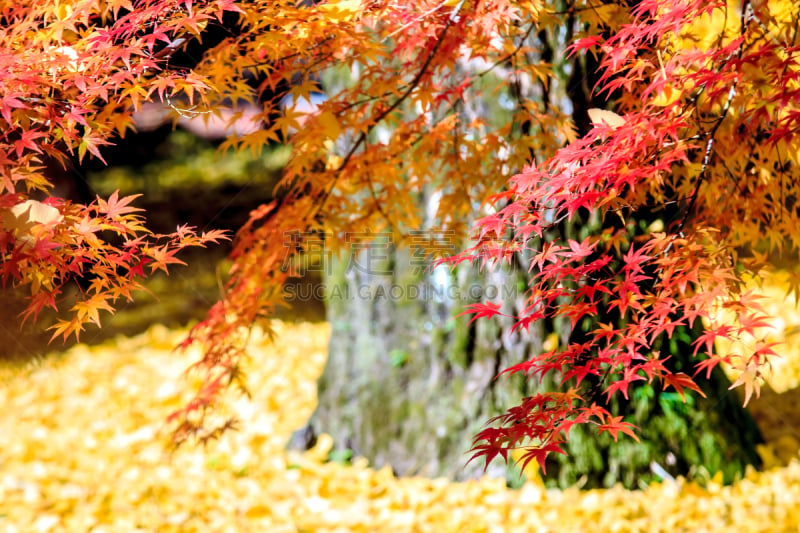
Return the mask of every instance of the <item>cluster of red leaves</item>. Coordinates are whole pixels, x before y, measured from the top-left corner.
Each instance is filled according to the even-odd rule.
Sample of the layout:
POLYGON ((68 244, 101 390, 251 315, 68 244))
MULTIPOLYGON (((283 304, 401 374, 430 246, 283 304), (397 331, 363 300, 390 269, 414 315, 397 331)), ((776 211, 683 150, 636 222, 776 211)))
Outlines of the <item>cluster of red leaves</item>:
MULTIPOLYGON (((621 115, 599 111, 590 134, 569 144, 543 164, 515 176, 510 189, 494 198, 499 210, 478 222, 480 243, 465 256, 486 263, 506 261, 511 253, 525 252, 533 255, 528 306, 516 325, 525 330, 531 322, 545 318, 567 320, 574 326, 584 317, 607 317, 588 336, 588 341, 545 353, 505 371, 537 376, 552 372, 575 389, 563 394, 548 393, 524 401, 475 438, 474 457, 505 457, 509 448, 526 446, 525 462, 535 458, 543 467, 547 451, 561 452, 559 446, 575 423, 592 423, 616 437, 619 431, 633 435, 631 426, 590 400, 597 397, 581 386, 587 376, 595 376, 607 398, 620 391, 626 399, 633 382, 657 380, 683 395, 686 388, 702 394, 693 377, 668 370, 655 341, 671 337, 676 327, 705 320, 705 332, 694 342, 698 373, 710 371, 723 360, 746 370, 746 403, 774 349, 762 332, 770 324, 755 295, 741 290, 741 272, 758 272, 767 252, 790 252, 795 262, 798 253, 794 201, 798 186, 787 178, 797 166, 800 47, 787 24, 799 20, 790 6, 782 21, 764 2, 754 5, 746 0, 738 13, 721 1, 645 0, 633 8, 633 20, 604 41, 595 35, 579 40, 571 47, 574 54, 596 46, 602 51, 600 91, 618 92, 621 115), (583 212, 598 214, 604 222, 623 221, 581 241, 546 237, 548 229, 583 212), (662 220, 666 231, 632 237, 624 227, 642 212, 657 212, 669 203, 677 206, 671 219, 662 220), (746 340, 751 351, 722 358, 713 350, 715 339, 746 340), (738 318, 736 326, 718 321, 719 309, 731 309, 738 318)), ((483 317, 499 313, 498 307, 480 303, 470 310, 483 317)))
POLYGON ((164 69, 175 43, 184 36, 199 35, 200 26, 234 8, 229 1, 202 2, 149 0, 100 2, 2 2, 0 6, 0 253, 4 254, 0 274, 4 285, 29 286, 30 301, 23 318, 36 317, 44 307, 69 308, 71 318, 55 323, 53 337, 77 335, 88 321, 99 325, 99 310, 113 311, 113 303, 120 297, 130 298, 146 268, 167 270, 167 265, 180 262, 174 256, 181 248, 215 242, 223 236, 216 231, 197 236, 186 226, 169 235, 151 235, 130 203, 136 197, 100 199, 86 207, 51 197, 42 202, 31 198, 32 192, 46 197, 52 186, 43 172, 48 159, 67 166, 70 155, 82 160, 87 153, 102 160, 101 147, 132 127, 132 114, 144 100, 184 95, 190 100, 209 87, 194 72, 178 72, 164 69), (88 285, 72 300, 61 295, 66 282, 81 278, 88 285), (164 93, 165 81, 171 92, 164 93))
POLYGON ((5 285, 11 281, 16 284, 29 285, 31 289, 30 302, 23 314, 23 320, 35 319, 43 308, 48 307, 58 310, 63 286, 70 280, 82 280, 85 285, 70 308, 70 320, 60 319, 52 326, 54 338, 62 334, 64 339, 73 334, 77 337, 87 322, 100 326, 99 310, 113 312, 113 306, 120 297, 132 300, 132 291, 144 289, 138 280, 159 269, 166 272, 170 264, 184 264, 174 256, 178 251, 188 246, 200 246, 209 241, 216 241, 223 236, 217 230, 197 236, 187 227, 179 227, 173 235, 153 235, 142 226, 143 219, 135 213, 142 211, 129 205, 137 196, 121 198, 115 193, 107 200, 100 199, 85 207, 49 198, 46 204, 31 200, 20 201, 19 195, 5 195, 0 202, 0 209, 6 210, 5 226, 11 230, 0 234, 0 248, 5 256, 0 274, 5 285))

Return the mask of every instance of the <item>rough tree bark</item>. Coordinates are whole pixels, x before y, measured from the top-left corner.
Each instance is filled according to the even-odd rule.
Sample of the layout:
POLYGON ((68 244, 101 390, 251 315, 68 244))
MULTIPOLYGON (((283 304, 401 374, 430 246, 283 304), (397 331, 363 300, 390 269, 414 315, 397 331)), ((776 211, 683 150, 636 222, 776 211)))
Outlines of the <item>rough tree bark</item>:
MULTIPOLYGON (((520 378, 497 380, 493 379, 502 369, 542 346, 543 327, 533 328, 523 343, 520 335, 508 332, 511 325, 488 321, 469 322, 467 317, 457 317, 463 304, 480 301, 483 295, 506 293, 504 304, 509 310, 515 305, 513 273, 497 272, 481 275, 475 269, 463 268, 455 273, 421 273, 409 264, 409 250, 392 250, 393 269, 387 276, 358 270, 347 260, 337 260, 334 274, 328 277, 328 318, 332 326, 329 362, 319 384, 319 406, 311 423, 316 433, 322 431, 332 434, 336 447, 367 457, 376 465, 390 465, 400 475, 446 476, 456 479, 476 477, 483 468, 476 463, 464 466, 470 438, 488 418, 516 402, 528 387, 520 378)), ((492 473, 502 475, 506 466, 493 464, 492 473)))

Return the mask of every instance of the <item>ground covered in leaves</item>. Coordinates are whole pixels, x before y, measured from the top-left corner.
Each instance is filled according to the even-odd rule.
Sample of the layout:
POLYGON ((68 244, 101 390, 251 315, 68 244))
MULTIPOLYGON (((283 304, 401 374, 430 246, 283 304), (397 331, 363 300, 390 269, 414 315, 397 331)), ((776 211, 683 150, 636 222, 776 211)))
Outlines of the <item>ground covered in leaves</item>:
POLYGON ((734 486, 723 487, 712 482, 705 488, 683 481, 651 485, 648 490, 632 492, 617 489, 582 492, 546 490, 532 481, 519 490, 506 489, 504 480, 457 483, 417 478, 396 479, 388 469, 372 470, 362 459, 349 466, 325 461, 329 442, 325 437, 308 453, 285 452, 284 445, 293 430, 303 425, 315 405, 315 380, 324 365, 329 330, 325 324, 276 323, 279 339, 271 345, 258 331, 252 338, 254 357, 248 374, 253 398, 234 404, 243 422, 240 430, 205 448, 184 448, 171 455, 165 451, 164 417, 187 398, 193 381, 177 379, 197 353, 177 354, 171 351, 182 335, 158 326, 139 336, 113 340, 97 346, 76 345, 68 352, 26 370, 3 370, 0 397, 0 532, 90 531, 112 533, 134 531, 270 532, 319 531, 543 532, 666 531, 797 531, 800 523, 800 462, 758 473, 752 472, 734 486))

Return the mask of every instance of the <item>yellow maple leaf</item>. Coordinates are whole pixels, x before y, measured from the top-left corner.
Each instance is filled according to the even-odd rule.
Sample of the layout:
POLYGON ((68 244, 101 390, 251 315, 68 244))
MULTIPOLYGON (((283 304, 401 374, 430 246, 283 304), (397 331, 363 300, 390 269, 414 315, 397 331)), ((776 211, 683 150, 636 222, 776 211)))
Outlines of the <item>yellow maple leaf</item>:
POLYGON ((341 132, 341 127, 336 116, 332 112, 326 111, 321 113, 318 118, 319 123, 323 128, 327 137, 331 139, 336 139, 341 132))
POLYGON ((744 384, 745 392, 744 406, 747 406, 754 390, 756 394, 756 398, 760 397, 760 370, 758 364, 748 364, 742 371, 737 379, 729 388, 729 390, 744 384))

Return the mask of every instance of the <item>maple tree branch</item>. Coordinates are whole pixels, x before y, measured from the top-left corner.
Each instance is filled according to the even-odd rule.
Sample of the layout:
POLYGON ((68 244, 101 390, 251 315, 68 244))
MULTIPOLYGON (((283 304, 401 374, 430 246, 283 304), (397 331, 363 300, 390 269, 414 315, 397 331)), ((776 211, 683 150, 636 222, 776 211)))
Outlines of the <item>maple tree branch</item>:
POLYGON ((570 5, 565 9, 561 11, 551 11, 547 14, 554 15, 573 15, 578 13, 591 10, 596 12, 598 7, 602 7, 607 4, 602 3, 598 6, 592 5, 590 4, 583 7, 576 7, 574 3, 570 5))
POLYGON ((312 216, 320 212, 324 207, 330 197, 343 170, 345 169, 359 147, 366 141, 368 136, 374 129, 381 122, 390 114, 394 111, 408 98, 424 76, 438 51, 448 31, 456 19, 455 15, 463 4, 464 0, 461 1, 448 19, 435 44, 429 53, 419 71, 406 90, 393 104, 383 111, 379 113, 359 136, 348 151, 339 167, 336 171, 336 175, 331 181, 331 185, 323 194, 321 198, 312 211, 312 216))
POLYGON ((365 176, 370 194, 372 197, 375 207, 378 212, 386 221, 391 228, 391 220, 388 215, 384 210, 375 190, 371 177, 371 172, 365 172, 365 176))
MULTIPOLYGON (((727 116, 733 99, 736 93, 738 78, 733 80, 725 103, 719 117, 712 128, 707 134, 708 139, 706 145, 701 170, 694 190, 690 199, 689 204, 679 225, 677 233, 682 232, 693 210, 699 195, 699 191, 707 177, 709 163, 713 154, 713 145, 715 141, 715 135, 727 116)), ((741 16, 740 35, 744 36, 745 30, 745 18, 751 10, 750 0, 745 0, 742 7, 741 16)), ((740 61, 744 50, 743 42, 738 47, 736 55, 740 61)))
MULTIPOLYGON (((522 48, 525 41, 530 35, 533 30, 537 25, 531 24, 521 38, 520 42, 516 47, 514 51, 501 58, 496 61, 488 68, 483 71, 476 74, 471 78, 468 78, 470 84, 476 79, 480 78, 491 72, 498 66, 504 62, 514 58, 522 48)), ((387 91, 382 94, 368 97, 356 101, 346 105, 337 112, 345 111, 357 106, 377 100, 391 95, 393 91, 387 91)), ((412 81, 410 85, 404 86, 413 90, 415 83, 412 81)))
MULTIPOLYGON (((272 66, 301 55, 301 52, 295 52, 276 59, 271 59, 242 66, 243 69, 250 68, 254 68, 264 66, 272 66)), ((334 39, 335 36, 329 35, 305 50, 313 50, 334 39)))
POLYGON ((337 110, 337 113, 340 113, 361 105, 375 101, 393 94, 391 91, 387 91, 381 94, 363 98, 363 99, 352 102, 337 110))
POLYGON ((529 37, 535 27, 537 27, 536 23, 532 23, 528 28, 521 38, 518 44, 512 52, 494 62, 490 67, 475 75, 479 78, 489 73, 501 64, 513 58, 519 53, 528 37, 529 37))
POLYGON ((175 52, 190 39, 184 36, 179 36, 174 39, 162 49, 154 53, 149 55, 149 59, 156 59, 168 61, 175 52))
POLYGON ((682 232, 689 217, 695 206, 699 193, 701 187, 707 177, 707 173, 710 162, 713 155, 713 147, 715 140, 715 135, 717 131, 726 117, 732 100, 736 92, 736 84, 735 80, 729 92, 728 98, 721 115, 712 128, 707 134, 708 140, 707 139, 701 170, 695 187, 686 210, 678 228, 678 233, 682 232))
MULTIPOLYGON (((425 17, 431 14, 445 6, 446 2, 444 0, 429 10, 419 15, 414 19, 407 23, 386 36, 384 38, 381 42, 384 42, 395 35, 403 31, 419 21, 425 17)), ((458 12, 463 4, 464 0, 461 0, 460 4, 455 8, 454 12, 458 12)))

